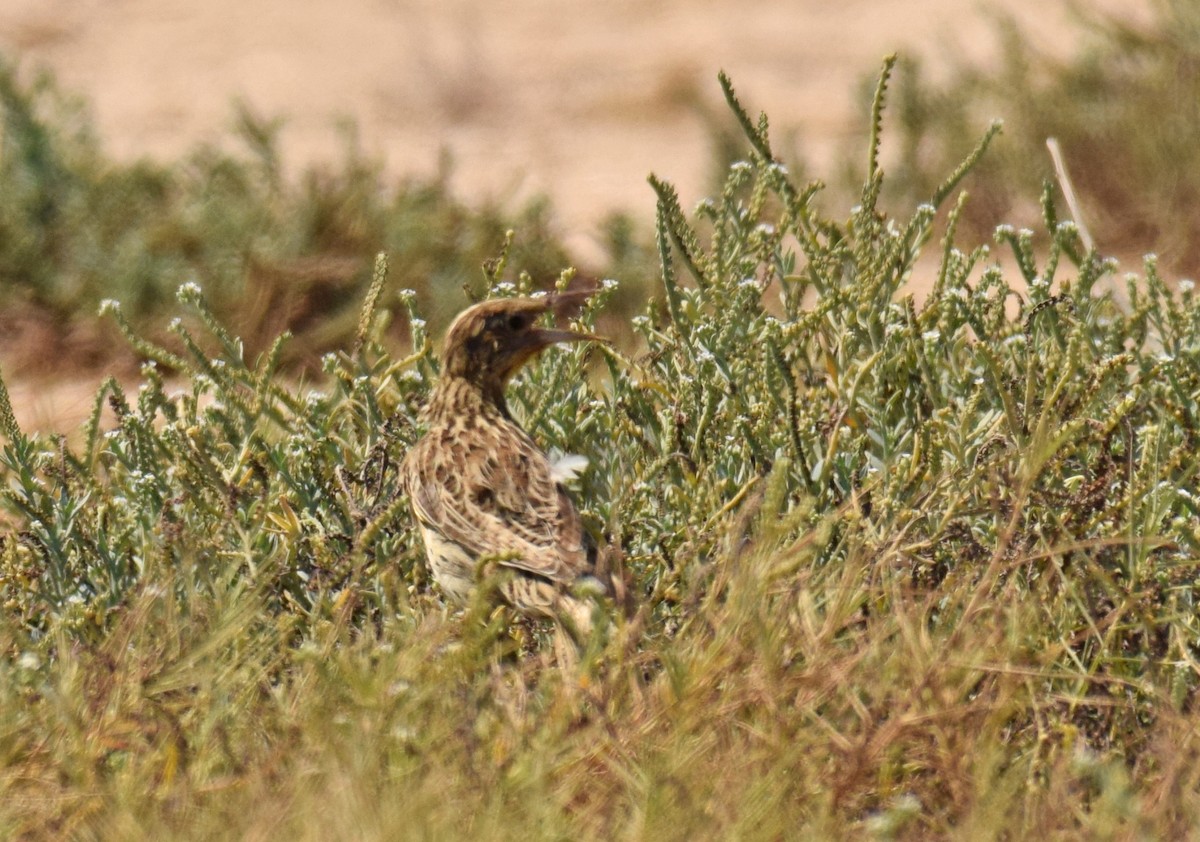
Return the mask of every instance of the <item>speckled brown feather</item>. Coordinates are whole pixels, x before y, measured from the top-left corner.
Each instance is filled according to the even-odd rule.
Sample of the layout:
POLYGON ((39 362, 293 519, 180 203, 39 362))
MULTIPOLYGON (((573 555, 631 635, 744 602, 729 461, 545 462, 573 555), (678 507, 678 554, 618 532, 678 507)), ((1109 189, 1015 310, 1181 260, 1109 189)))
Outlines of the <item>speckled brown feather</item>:
POLYGON ((590 623, 590 606, 567 593, 572 585, 594 572, 595 558, 577 511, 566 489, 555 479, 548 458, 510 416, 503 394, 505 384, 524 362, 551 343, 596 337, 537 327, 537 316, 564 304, 553 295, 538 299, 509 299, 484 302, 460 314, 447 333, 442 373, 424 413, 428 431, 409 451, 403 466, 404 482, 425 543, 431 570, 440 587, 453 599, 464 603, 477 583, 476 565, 489 556, 517 574, 501 586, 501 595, 517 609, 536 616, 568 617, 583 632, 590 623))

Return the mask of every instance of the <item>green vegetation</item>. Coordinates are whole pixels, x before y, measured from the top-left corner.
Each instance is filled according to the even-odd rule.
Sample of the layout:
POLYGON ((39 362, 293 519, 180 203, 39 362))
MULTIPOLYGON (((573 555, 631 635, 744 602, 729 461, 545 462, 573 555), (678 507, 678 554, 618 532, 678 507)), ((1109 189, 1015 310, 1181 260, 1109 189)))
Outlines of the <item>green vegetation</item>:
MULTIPOLYGON (((145 362, 136 396, 106 382, 87 429, 71 441, 23 434, 0 390, 5 526, 0 558, 0 834, 12 838, 909 838, 1185 838, 1200 822, 1200 743, 1194 725, 1200 640, 1196 458, 1200 435, 1200 318, 1192 288, 1170 293, 1152 260, 1118 292, 1112 262, 1088 252, 1045 190, 1040 234, 1002 226, 994 239, 1018 269, 1009 278, 989 246, 959 245, 958 226, 970 204, 956 190, 996 133, 990 130, 905 219, 881 210, 880 132, 890 62, 874 98, 865 186, 844 220, 815 210, 819 186, 795 184, 772 150, 765 117, 753 121, 721 79, 748 146, 718 196, 686 215, 669 185, 655 178, 661 282, 634 325, 638 350, 568 348, 550 352, 513 386, 510 406, 544 446, 590 457, 578 498, 590 527, 620 547, 642 614, 601 628, 574 670, 557 669, 545 630, 483 603, 455 615, 430 587, 395 475, 437 367, 418 300, 379 257, 340 351, 324 356, 316 390, 277 373, 294 339, 282 338, 256 357, 228 329, 206 286, 184 282, 177 297, 191 318, 148 340, 115 302, 103 305, 145 362), (903 292, 919 256, 938 254, 936 283, 920 305, 903 292)), ((491 295, 529 292, 531 259, 507 247, 483 274, 491 295)), ((590 327, 612 302, 609 284, 580 318, 590 327)))
MULTIPOLYGON (((337 169, 313 169, 292 180, 284 177, 277 144, 280 127, 239 108, 231 151, 209 146, 170 166, 146 162, 119 164, 105 156, 82 105, 61 93, 45 73, 27 81, 15 63, 0 59, 0 300, 0 323, 8 337, 19 335, 22 322, 50 323, 66 339, 53 364, 109 364, 112 356, 94 337, 75 336, 62 325, 73 322, 77 332, 94 333, 94 309, 105 297, 120 300, 131 320, 145 331, 166 321, 174 305, 174 290, 185 282, 201 283, 213 311, 243 337, 253 356, 266 351, 278 333, 288 329, 299 338, 287 348, 285 363, 311 365, 325 352, 347 345, 371 274, 370 254, 387 251, 395 273, 416 290, 429 314, 444 319, 465 304, 463 285, 476 285, 479 265, 500 247, 507 229, 520 231, 511 252, 534 277, 552 279, 569 259, 554 234, 548 205, 537 201, 509 214, 497 208, 469 209, 451 197, 443 180, 409 181, 385 190, 378 164, 361 156, 353 131, 347 131, 345 153, 337 169)), ((595 269, 628 270, 639 254, 618 222, 608 229, 613 266, 595 269)), ((31 364, 46 360, 44 352, 28 355, 31 364)))
POLYGON ((900 153, 891 189, 893 197, 909 201, 923 198, 971 144, 978 126, 997 117, 1004 119, 1005 141, 975 169, 966 185, 974 198, 966 212, 964 233, 984 237, 998 222, 1032 222, 1037 212, 1031 200, 1042 180, 1055 178, 1046 138, 1057 137, 1081 202, 1086 224, 1102 250, 1125 257, 1155 251, 1168 269, 1194 276, 1200 255, 1200 150, 1195 141, 1200 118, 1200 6, 1190 0, 1151 0, 1145 22, 1137 24, 1076 4, 1072 7, 1083 35, 1083 49, 1068 58, 1041 53, 1033 44, 1038 40, 1009 20, 1000 18, 1001 68, 955 59, 949 81, 933 85, 915 59, 900 64, 898 91, 890 131, 900 153))

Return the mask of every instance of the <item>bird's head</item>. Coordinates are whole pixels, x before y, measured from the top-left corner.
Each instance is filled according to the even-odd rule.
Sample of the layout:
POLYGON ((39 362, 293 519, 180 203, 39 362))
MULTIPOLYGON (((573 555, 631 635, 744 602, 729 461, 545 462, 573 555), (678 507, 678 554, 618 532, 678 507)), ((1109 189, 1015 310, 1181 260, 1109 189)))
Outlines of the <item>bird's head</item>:
POLYGON ((583 292, 560 292, 537 298, 495 299, 476 304, 460 314, 451 325, 446 336, 443 354, 443 376, 466 379, 477 384, 490 394, 500 391, 521 366, 541 351, 554 343, 593 340, 604 341, 593 334, 539 326, 538 321, 547 312, 561 313, 578 306, 589 293, 583 292))

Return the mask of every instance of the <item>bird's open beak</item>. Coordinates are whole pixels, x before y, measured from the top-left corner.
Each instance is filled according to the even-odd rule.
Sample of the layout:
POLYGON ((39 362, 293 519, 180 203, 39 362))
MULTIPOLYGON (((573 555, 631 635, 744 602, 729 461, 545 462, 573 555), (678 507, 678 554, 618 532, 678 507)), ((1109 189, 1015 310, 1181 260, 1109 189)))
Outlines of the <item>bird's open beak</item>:
POLYGON ((504 363, 504 379, 512 376, 527 361, 548 347, 557 343, 587 341, 608 342, 604 338, 593 334, 568 330, 549 328, 540 328, 529 331, 521 337, 520 344, 511 349, 504 363))
POLYGON ((530 332, 529 337, 531 345, 538 351, 556 343, 582 341, 593 341, 606 342, 604 338, 593 334, 560 329, 540 328, 530 332))
POLYGON ((604 337, 572 330, 560 330, 555 327, 539 327, 539 329, 528 331, 519 344, 512 348, 504 366, 504 378, 508 379, 529 360, 554 344, 561 342, 608 342, 604 337))

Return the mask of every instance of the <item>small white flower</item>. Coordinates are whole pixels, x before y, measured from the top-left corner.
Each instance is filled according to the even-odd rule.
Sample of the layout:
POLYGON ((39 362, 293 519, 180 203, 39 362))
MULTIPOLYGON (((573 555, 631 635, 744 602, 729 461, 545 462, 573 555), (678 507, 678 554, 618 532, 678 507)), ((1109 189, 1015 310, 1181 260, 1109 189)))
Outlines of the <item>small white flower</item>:
POLYGON ((102 316, 111 313, 119 312, 121 308, 120 302, 114 299, 107 298, 100 301, 98 313, 102 316))
POLYGON ((937 329, 933 329, 922 333, 922 339, 928 342, 936 341, 941 338, 940 330, 937 329))
POLYGON ((788 169, 784 164, 777 162, 772 162, 767 168, 772 172, 780 175, 787 176, 789 173, 788 169))
POLYGON ((555 482, 568 483, 578 478, 588 468, 589 460, 585 456, 574 454, 558 454, 557 459, 552 451, 551 456, 551 477, 555 482))
POLYGON ((610 291, 617 289, 619 285, 617 280, 610 278, 605 278, 600 282, 603 290, 610 291))
POLYGON ((756 228, 757 231, 765 236, 770 236, 774 234, 776 230, 774 226, 768 223, 760 223, 756 228))
POLYGON ((738 161, 733 163, 730 167, 731 172, 738 173, 747 173, 753 170, 752 165, 746 161, 738 161))
POLYGON ((1178 287, 1181 293, 1191 293, 1195 288, 1195 282, 1191 279, 1180 279, 1178 283, 1178 287))

